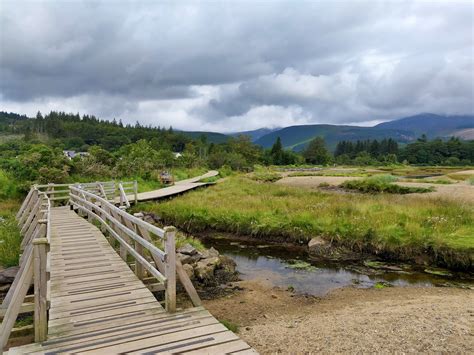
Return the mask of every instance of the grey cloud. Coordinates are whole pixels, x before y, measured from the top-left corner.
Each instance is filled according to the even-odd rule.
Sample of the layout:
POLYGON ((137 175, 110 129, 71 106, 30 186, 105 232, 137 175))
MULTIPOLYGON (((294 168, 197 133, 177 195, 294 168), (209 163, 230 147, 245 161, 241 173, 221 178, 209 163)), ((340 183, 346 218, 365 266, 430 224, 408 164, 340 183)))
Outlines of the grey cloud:
POLYGON ((473 3, 467 2, 386 1, 328 2, 186 2, 182 3, 138 1, 104 2, 78 1, 71 2, 1 1, 0 6, 0 105, 29 113, 33 110, 55 108, 92 113, 107 118, 118 117, 132 122, 137 119, 156 125, 178 122, 183 130, 200 128, 226 130, 257 128, 277 119, 281 125, 297 122, 325 122, 344 123, 370 120, 428 111, 443 113, 473 113, 473 3))

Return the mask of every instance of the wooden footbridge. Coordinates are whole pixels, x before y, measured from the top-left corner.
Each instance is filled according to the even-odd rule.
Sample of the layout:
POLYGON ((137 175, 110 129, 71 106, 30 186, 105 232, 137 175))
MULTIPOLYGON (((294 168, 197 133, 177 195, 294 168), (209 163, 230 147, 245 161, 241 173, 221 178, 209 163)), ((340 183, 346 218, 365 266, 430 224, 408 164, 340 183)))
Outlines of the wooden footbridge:
POLYGON ((35 343, 8 349, 10 354, 37 353, 53 354, 60 353, 98 353, 102 354, 121 353, 189 353, 193 354, 256 353, 251 347, 222 325, 202 306, 198 295, 175 253, 175 227, 161 229, 125 212, 128 202, 125 185, 136 189, 136 183, 125 183, 117 188, 114 183, 95 183, 91 184, 33 186, 16 216, 23 237, 20 269, 0 309, 3 319, 0 330, 0 350, 5 348, 18 315, 33 311, 35 343), (176 308, 176 285, 179 281, 194 306, 184 310, 176 308), (55 207, 54 202, 64 199, 64 190, 67 190, 67 205, 55 207), (114 190, 119 192, 119 206, 115 204, 116 198, 114 190), (34 290, 33 295, 28 295, 30 289, 34 290))

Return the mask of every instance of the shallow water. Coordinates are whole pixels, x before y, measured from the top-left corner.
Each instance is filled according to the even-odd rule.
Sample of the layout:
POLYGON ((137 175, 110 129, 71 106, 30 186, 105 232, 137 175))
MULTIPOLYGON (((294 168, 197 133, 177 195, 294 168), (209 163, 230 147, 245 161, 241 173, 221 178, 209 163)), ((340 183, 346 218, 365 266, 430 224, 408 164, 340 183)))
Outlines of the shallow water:
MULTIPOLYGON (((297 292, 318 296, 322 296, 333 289, 348 286, 352 286, 364 288, 381 287, 380 283, 395 286, 422 286, 426 287, 441 286, 453 286, 474 287, 474 282, 472 275, 451 273, 452 276, 441 276, 429 274, 419 270, 415 270, 408 265, 402 265, 402 270, 391 271, 369 268, 362 263, 336 263, 319 261, 310 259, 304 248, 297 247, 259 244, 251 241, 237 241, 226 238, 207 238, 202 241, 206 247, 214 247, 222 254, 229 256, 237 263, 237 269, 240 273, 241 280, 260 280, 275 286, 286 288, 291 287, 297 292), (298 262, 308 263, 308 267, 303 269, 295 269, 291 266, 298 262)), ((391 264, 396 269, 399 265, 391 264)))

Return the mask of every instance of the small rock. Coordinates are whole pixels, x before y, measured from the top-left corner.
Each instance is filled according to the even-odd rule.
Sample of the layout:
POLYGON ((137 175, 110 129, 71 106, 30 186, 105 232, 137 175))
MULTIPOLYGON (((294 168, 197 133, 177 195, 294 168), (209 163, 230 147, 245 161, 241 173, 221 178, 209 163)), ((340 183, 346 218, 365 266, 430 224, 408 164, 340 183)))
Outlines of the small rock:
POLYGON ((14 266, 16 267, 12 267, 5 269, 0 272, 0 284, 5 284, 12 283, 15 277, 18 272, 19 268, 18 266, 14 266))
POLYGON ((205 259, 203 255, 203 254, 198 251, 199 252, 195 252, 197 253, 191 256, 191 263, 195 263, 201 260, 201 259, 205 259))
POLYGON ((272 294, 271 297, 275 299, 276 299, 278 298, 279 297, 274 294, 272 294))
POLYGON ((212 257, 218 257, 219 255, 219 253, 215 248, 211 247, 211 248, 202 252, 202 255, 204 259, 212 257))
POLYGON ((177 252, 182 254, 191 255, 196 255, 198 252, 193 246, 188 243, 184 245, 177 249, 177 252))
POLYGON ((191 280, 194 279, 194 268, 189 264, 185 264, 184 263, 183 268, 188 276, 191 280))
POLYGON ((195 269, 195 273, 198 278, 202 280, 207 280, 212 278, 213 276, 214 271, 219 262, 219 258, 217 257, 214 257, 205 259, 202 260, 197 262, 196 265, 195 269))
POLYGON ((223 255, 222 255, 220 256, 219 257, 219 268, 223 269, 227 272, 231 273, 235 273, 236 271, 236 266, 237 266, 234 260, 227 256, 223 255))
POLYGON ((309 251, 312 253, 318 254, 325 250, 330 246, 330 242, 327 241, 320 237, 315 237, 310 240, 308 244, 309 251))
POLYGON ((188 264, 194 263, 193 262, 193 258, 189 255, 178 253, 176 255, 179 260, 180 260, 183 265, 188 264))
POLYGON ((137 212, 139 213, 134 213, 134 216, 138 218, 143 219, 144 215, 142 212, 137 212))

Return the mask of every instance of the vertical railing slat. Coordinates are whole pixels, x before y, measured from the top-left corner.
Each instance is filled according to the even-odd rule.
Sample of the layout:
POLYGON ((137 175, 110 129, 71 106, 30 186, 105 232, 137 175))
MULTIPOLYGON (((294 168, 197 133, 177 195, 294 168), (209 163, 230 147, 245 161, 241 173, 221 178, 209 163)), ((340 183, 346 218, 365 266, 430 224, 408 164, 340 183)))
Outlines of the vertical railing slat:
POLYGON ((164 228, 165 232, 164 240, 166 257, 165 269, 166 271, 165 277, 166 277, 165 297, 166 301, 166 310, 171 313, 176 312, 176 253, 175 240, 176 228, 171 226, 164 228))

